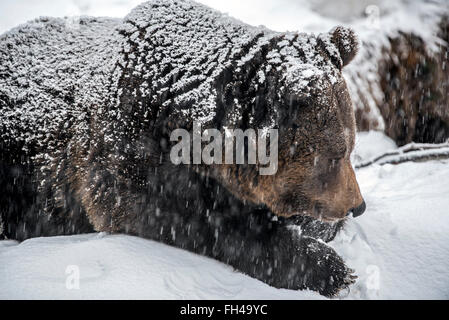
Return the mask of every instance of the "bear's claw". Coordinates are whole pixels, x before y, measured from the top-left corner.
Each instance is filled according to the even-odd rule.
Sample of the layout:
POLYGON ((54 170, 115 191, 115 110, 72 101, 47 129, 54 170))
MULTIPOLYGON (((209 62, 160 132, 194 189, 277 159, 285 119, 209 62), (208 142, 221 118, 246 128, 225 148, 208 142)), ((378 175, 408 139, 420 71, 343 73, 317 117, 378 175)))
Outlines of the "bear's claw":
POLYGON ((333 295, 329 296, 332 298, 344 298, 348 296, 350 291, 350 286, 355 283, 358 276, 354 274, 355 270, 351 268, 346 268, 346 272, 347 272, 346 276, 345 276, 341 285, 336 291, 333 295), (343 293, 344 290, 347 293, 343 293))
POLYGON ((347 271, 348 273, 344 281, 346 284, 350 285, 355 283, 358 276, 354 274, 355 272, 355 270, 350 268, 347 268, 347 271))

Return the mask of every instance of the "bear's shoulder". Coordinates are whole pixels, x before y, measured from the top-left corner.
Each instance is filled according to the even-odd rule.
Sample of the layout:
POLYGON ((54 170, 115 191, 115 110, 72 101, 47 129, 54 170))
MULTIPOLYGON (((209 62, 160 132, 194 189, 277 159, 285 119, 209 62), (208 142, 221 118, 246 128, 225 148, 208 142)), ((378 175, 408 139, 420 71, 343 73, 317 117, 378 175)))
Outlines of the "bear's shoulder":
POLYGON ((215 114, 216 98, 215 82, 220 73, 246 54, 249 48, 253 48, 259 39, 267 35, 268 30, 250 26, 204 5, 191 1, 181 1, 171 0, 165 1, 153 0, 144 3, 135 8, 124 19, 120 32, 126 38, 124 50, 123 63, 127 77, 133 79, 133 88, 123 88, 129 91, 129 96, 137 89, 136 95, 154 105, 162 104, 161 108, 171 108, 175 112, 179 112, 180 118, 194 118, 202 122, 210 121, 215 114), (140 84, 136 89, 135 82, 140 84))

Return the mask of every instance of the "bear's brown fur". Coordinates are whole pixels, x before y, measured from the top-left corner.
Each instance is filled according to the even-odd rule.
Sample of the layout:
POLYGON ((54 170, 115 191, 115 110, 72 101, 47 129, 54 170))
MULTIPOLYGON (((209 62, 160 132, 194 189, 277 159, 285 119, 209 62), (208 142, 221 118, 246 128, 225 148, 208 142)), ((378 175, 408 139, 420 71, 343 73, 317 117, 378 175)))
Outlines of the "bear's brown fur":
MULTIPOLYGON (((381 84, 382 90, 385 94, 385 99, 380 109, 386 124, 385 133, 401 145, 411 142, 440 143, 449 138, 449 74, 448 70, 449 58, 447 45, 441 45, 439 51, 433 54, 429 54, 423 39, 412 34, 402 34, 398 37, 390 39, 391 47, 388 51, 384 50, 386 58, 380 64, 381 84)), ((441 32, 439 37, 448 43, 449 39, 448 32, 449 22, 445 18, 440 25, 441 32)))
MULTIPOLYGON (((371 111, 368 100, 374 101, 382 116, 385 125, 384 132, 400 146, 412 142, 438 143, 443 142, 449 138, 449 112, 447 107, 449 103, 449 74, 448 70, 449 58, 448 50, 449 36, 449 20, 447 16, 442 18, 438 26, 439 32, 436 36, 440 39, 438 49, 434 52, 427 47, 426 40, 412 33, 400 32, 395 36, 388 37, 389 45, 381 49, 380 61, 372 61, 372 65, 378 65, 379 88, 381 92, 380 97, 364 97, 363 93, 359 93, 364 106, 356 110, 357 127, 359 131, 379 129, 379 124, 378 120, 369 116, 371 111)), ((372 50, 380 50, 376 47, 366 49, 368 54, 367 59, 375 60, 378 56, 372 50)))

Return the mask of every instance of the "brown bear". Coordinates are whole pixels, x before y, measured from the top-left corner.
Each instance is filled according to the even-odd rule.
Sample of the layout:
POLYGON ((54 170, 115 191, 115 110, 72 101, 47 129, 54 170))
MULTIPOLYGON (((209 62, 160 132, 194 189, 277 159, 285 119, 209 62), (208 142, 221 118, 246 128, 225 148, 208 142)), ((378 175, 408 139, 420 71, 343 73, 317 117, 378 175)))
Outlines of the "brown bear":
POLYGON ((337 253, 323 242, 332 240, 348 214, 361 215, 365 207, 349 158, 354 145, 355 123, 353 109, 341 71, 357 52, 357 39, 351 30, 339 27, 326 34, 281 33, 249 26, 195 2, 180 0, 154 0, 136 7, 124 20, 85 17, 77 20, 42 18, 18 27, 0 36, 0 182, 3 189, 0 195, 1 224, 4 237, 22 240, 31 237, 102 231, 142 236, 212 257, 273 286, 281 288, 315 290, 329 297, 354 282, 354 277, 337 253), (274 129, 278 130, 278 166, 275 175, 259 175, 258 164, 189 165, 172 163, 168 154, 175 143, 169 134, 179 127, 191 131, 194 120, 206 128, 274 129))

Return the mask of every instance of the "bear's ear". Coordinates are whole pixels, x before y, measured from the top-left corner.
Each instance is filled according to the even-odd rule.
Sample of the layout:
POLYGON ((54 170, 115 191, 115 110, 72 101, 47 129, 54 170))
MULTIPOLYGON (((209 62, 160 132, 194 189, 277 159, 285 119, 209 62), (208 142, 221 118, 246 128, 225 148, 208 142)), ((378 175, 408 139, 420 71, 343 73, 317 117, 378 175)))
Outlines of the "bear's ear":
POLYGON ((359 47, 359 43, 357 37, 352 29, 345 27, 341 26, 337 26, 332 30, 330 31, 331 41, 336 47, 338 49, 339 53, 342 63, 342 67, 343 67, 350 63, 356 55, 359 47))

